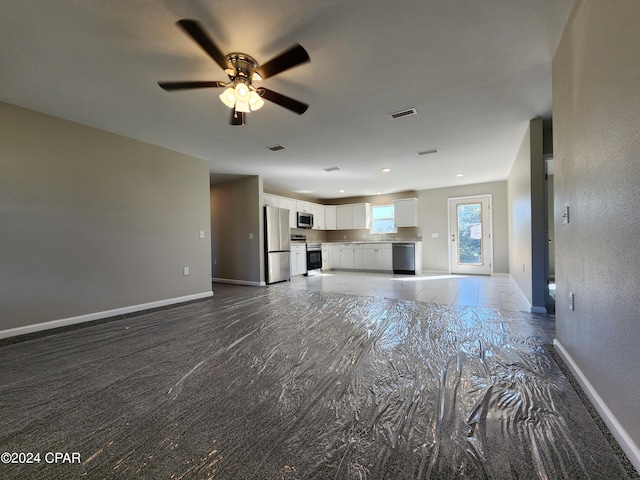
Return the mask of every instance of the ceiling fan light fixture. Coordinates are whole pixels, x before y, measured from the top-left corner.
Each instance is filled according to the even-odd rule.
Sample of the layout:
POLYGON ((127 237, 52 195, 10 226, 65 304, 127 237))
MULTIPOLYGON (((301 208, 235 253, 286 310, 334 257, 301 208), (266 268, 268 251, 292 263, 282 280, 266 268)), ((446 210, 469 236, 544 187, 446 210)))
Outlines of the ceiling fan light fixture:
POLYGON ((248 99, 249 93, 250 91, 248 86, 244 83, 238 83, 235 87, 235 92, 237 100, 238 101, 245 101, 248 99))
POLYGON ((229 87, 230 88, 225 89, 222 94, 219 95, 220 100, 228 107, 230 108, 234 108, 236 101, 236 96, 235 91, 233 88, 229 87))
POLYGON ((264 104, 264 102, 257 92, 253 91, 252 90, 249 94, 248 98, 248 102, 251 109, 253 111, 259 110, 264 104))
POLYGON ((208 54, 229 77, 229 82, 215 81, 186 81, 158 82, 159 86, 166 91, 207 88, 221 88, 225 90, 218 96, 224 105, 233 110, 230 125, 244 125, 244 114, 261 108, 267 100, 300 115, 306 112, 309 105, 294 99, 270 90, 262 88, 258 90, 253 86, 253 82, 262 80, 276 75, 299 65, 310 61, 309 55, 301 45, 295 44, 290 48, 260 66, 254 58, 244 53, 234 52, 224 55, 197 20, 183 19, 177 22, 178 26, 208 54))
POLYGON ((235 106, 235 110, 239 112, 247 113, 250 112, 250 108, 248 102, 237 100, 235 106))

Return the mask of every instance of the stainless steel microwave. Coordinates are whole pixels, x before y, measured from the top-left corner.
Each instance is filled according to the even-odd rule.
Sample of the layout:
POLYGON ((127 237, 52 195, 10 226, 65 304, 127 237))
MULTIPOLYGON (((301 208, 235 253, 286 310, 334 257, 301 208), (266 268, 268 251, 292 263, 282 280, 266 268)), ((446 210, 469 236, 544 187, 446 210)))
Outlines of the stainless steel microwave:
POLYGON ((309 213, 299 212, 297 212, 297 227, 300 228, 306 228, 308 229, 313 227, 313 214, 309 213))

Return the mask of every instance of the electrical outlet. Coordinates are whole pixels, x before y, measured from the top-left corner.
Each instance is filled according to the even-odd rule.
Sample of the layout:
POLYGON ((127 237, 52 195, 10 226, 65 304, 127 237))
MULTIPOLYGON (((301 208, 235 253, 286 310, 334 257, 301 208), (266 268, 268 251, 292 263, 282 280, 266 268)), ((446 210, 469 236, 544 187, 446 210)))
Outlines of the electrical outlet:
POLYGON ((213 265, 217 265, 217 259, 214 259, 213 263, 215 264, 213 265))
POLYGON ((200 239, 204 239, 205 237, 205 233, 204 231, 200 231, 199 233, 199 237, 200 239))
POLYGON ((249 239, 252 240, 254 239, 254 235, 253 233, 249 233, 249 239))
POLYGON ((189 267, 184 267, 183 270, 183 275, 187 276, 188 275, 190 274, 190 270, 189 267))

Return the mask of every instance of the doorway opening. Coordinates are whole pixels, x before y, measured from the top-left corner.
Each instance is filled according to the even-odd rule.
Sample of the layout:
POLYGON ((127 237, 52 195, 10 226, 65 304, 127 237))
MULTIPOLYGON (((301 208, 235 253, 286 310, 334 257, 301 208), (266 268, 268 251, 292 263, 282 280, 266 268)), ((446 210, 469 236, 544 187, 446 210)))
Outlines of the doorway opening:
POLYGON ((546 296, 545 301, 547 312, 551 314, 555 313, 556 290, 555 269, 555 249, 554 244, 555 240, 554 221, 554 164, 552 155, 545 155, 544 159, 545 161, 545 198, 546 228, 547 238, 545 255, 546 259, 545 271, 547 282, 546 296))

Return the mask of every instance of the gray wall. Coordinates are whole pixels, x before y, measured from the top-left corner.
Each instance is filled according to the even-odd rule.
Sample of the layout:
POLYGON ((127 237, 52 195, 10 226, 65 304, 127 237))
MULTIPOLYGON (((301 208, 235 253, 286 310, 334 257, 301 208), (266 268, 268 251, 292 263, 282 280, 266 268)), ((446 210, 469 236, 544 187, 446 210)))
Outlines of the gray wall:
POLYGON ((211 253, 213 278, 218 281, 251 285, 259 285, 264 282, 264 247, 262 185, 262 179, 257 176, 252 176, 235 181, 211 185, 210 194, 211 226, 211 253))
POLYGON ((494 246, 493 257, 494 273, 509 273, 508 253, 509 249, 507 203, 507 182, 504 181, 418 191, 419 232, 422 236, 423 242, 423 267, 424 271, 449 272, 448 203, 448 198, 488 194, 492 194, 493 218, 493 240, 494 246), (431 238, 431 233, 438 233, 438 238, 431 238))
POLYGON ((208 194, 208 166, 205 161, 106 132, 0 102, 0 331, 211 291, 208 194), (190 266, 190 276, 183 276, 183 266, 190 266), (205 231, 206 239, 199 239, 199 231, 205 231))
MULTIPOLYGON (((577 0, 553 61, 554 164, 557 302, 556 315, 557 340, 575 363, 577 368, 624 428, 637 447, 640 443, 640 417, 638 413, 640 353, 640 249, 637 244, 640 228, 640 94, 640 57, 638 47, 640 43, 640 2, 636 0, 617 0, 609 2, 577 0), (563 206, 570 206, 570 224, 562 224, 561 215, 563 206), (575 311, 568 311, 568 292, 575 292, 575 311)), ((635 465, 640 469, 640 458, 635 465)))
POLYGON ((543 144, 543 120, 538 118, 530 121, 519 150, 511 169, 508 179, 508 190, 509 244, 510 248, 509 271, 512 277, 531 305, 534 311, 545 312, 546 266, 545 243, 548 237, 545 229, 546 225, 543 144))

